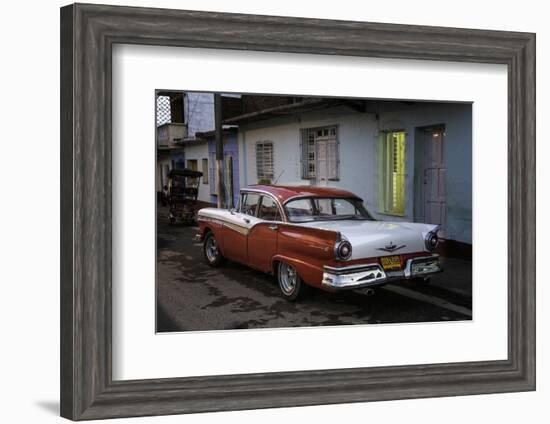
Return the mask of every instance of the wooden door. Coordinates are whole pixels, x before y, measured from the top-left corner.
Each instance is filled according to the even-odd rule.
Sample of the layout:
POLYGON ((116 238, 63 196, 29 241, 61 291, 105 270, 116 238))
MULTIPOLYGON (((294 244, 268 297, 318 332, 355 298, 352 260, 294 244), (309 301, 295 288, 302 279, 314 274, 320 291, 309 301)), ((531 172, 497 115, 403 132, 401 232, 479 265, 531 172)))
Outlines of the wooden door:
POLYGON ((444 237, 446 225, 446 145, 444 127, 425 130, 424 154, 425 159, 424 176, 424 222, 427 223, 441 225, 440 236, 444 237))

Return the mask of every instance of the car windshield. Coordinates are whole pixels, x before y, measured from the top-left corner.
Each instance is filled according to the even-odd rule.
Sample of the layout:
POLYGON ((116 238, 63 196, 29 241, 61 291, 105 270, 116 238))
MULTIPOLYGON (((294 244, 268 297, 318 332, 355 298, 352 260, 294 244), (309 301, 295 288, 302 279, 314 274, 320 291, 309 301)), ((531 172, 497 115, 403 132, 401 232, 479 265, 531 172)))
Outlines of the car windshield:
POLYGON ((363 206, 363 202, 359 199, 354 198, 320 197, 310 197, 306 198, 301 198, 289 201, 285 206, 288 219, 291 222, 304 222, 322 220, 338 220, 347 219, 374 220, 363 206))

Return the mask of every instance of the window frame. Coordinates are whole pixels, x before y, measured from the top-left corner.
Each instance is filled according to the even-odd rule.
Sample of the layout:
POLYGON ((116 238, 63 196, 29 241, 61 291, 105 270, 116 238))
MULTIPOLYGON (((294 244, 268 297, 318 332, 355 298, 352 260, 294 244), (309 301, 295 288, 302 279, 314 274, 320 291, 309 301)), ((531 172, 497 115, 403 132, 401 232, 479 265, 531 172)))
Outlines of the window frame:
POLYGON ((279 204, 276 199, 272 196, 267 194, 262 193, 260 201, 257 208, 256 215, 257 218, 268 222, 281 222, 282 220, 281 209, 279 204), (279 219, 270 220, 263 218, 259 216, 260 210, 263 204, 263 202, 265 198, 270 198, 273 202, 274 203, 277 210, 276 218, 278 217, 279 219))
POLYGON ((270 197, 275 203, 277 207, 280 220, 276 221, 268 221, 271 222, 285 222, 287 221, 283 205, 277 200, 275 196, 270 193, 262 191, 251 190, 247 191, 241 191, 238 199, 238 203, 234 210, 239 213, 249 216, 252 215, 245 214, 242 210, 242 206, 244 202, 243 198, 247 195, 250 194, 260 195, 260 200, 254 216, 261 220, 258 216, 259 207, 263 201, 263 197, 270 197))
POLYGON ((239 204, 239 213, 240 213, 247 216, 257 217, 258 213, 258 209, 261 201, 262 193, 250 191, 248 192, 241 193, 239 204), (243 211, 243 207, 245 206, 248 195, 254 195, 258 196, 258 201, 256 205, 254 214, 252 215, 247 213, 243 211))
MULTIPOLYGON (((260 140, 255 142, 255 149, 256 173, 256 177, 258 182, 264 180, 268 180, 273 181, 275 173, 274 152, 274 144, 272 140, 260 140), (271 161, 270 159, 271 174, 265 173, 266 172, 260 173, 260 162, 258 161, 259 147, 263 148, 267 145, 269 145, 271 149, 271 161)), ((261 165, 265 168, 265 163, 262 159, 261 165)), ((263 168, 262 171, 266 171, 263 168)), ((263 153, 262 155, 262 156, 266 153, 263 153)))
MULTIPOLYGON (((379 138, 378 158, 379 168, 379 188, 378 193, 379 197, 378 206, 378 212, 384 215, 400 217, 405 217, 407 213, 407 145, 408 133, 403 129, 393 129, 382 131, 379 138), (397 209, 393 203, 391 207, 388 207, 389 201, 389 196, 393 196, 393 189, 389 189, 390 183, 392 188, 394 187, 394 182, 390 181, 392 177, 393 171, 390 171, 388 164, 391 159, 392 163, 394 159, 389 157, 388 142, 388 138, 393 134, 399 133, 403 133, 403 158, 402 187, 402 209, 397 209)), ((395 155, 394 149, 391 155, 395 155)))
POLYGON ((317 206, 314 199, 341 199, 345 200, 354 205, 357 211, 361 211, 361 207, 365 213, 364 217, 370 221, 376 221, 376 219, 369 211, 366 207, 362 198, 351 196, 323 196, 301 195, 299 196, 295 196, 288 199, 284 202, 283 207, 286 217, 287 221, 291 223, 301 224, 302 223, 318 221, 326 221, 332 219, 312 219, 305 221, 298 221, 292 220, 290 215, 288 212, 287 206, 294 201, 305 200, 309 201, 311 208, 314 213, 317 211, 317 206))
MULTIPOLYGON (((300 153, 301 175, 301 180, 317 181, 318 177, 317 163, 318 151, 318 145, 317 140, 321 138, 334 136, 335 154, 335 176, 327 177, 327 181, 340 181, 340 149, 339 128, 339 124, 334 124, 328 125, 300 129, 300 153), (328 134, 319 136, 315 133, 322 130, 328 130, 328 134), (311 149, 310 136, 313 136, 313 144, 311 149), (311 166, 315 167, 313 171, 309 170, 311 166), (309 155, 314 155, 312 160, 309 155), (334 130, 334 134, 330 133, 334 130)), ((329 161, 328 156, 326 161, 329 161)))
POLYGON ((192 158, 194 159, 187 159, 185 165, 186 168, 194 171, 198 171, 198 159, 192 158), (197 166, 193 167, 193 165, 191 164, 195 164, 197 166), (196 169, 193 169, 194 167, 196 169))
POLYGON ((206 185, 210 184, 209 183, 209 170, 210 172, 209 165, 209 159, 207 158, 202 158, 201 164, 203 176, 202 179, 202 183, 206 185), (206 168, 205 166, 206 163, 206 168))

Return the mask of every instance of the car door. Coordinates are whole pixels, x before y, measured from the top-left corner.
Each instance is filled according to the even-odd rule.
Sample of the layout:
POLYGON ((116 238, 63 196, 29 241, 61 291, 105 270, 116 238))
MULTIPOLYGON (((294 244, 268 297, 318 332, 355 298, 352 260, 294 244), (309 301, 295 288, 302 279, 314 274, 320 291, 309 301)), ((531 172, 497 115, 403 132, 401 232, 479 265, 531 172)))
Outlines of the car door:
POLYGON ((243 193, 241 196, 239 209, 230 213, 223 223, 222 236, 222 249, 224 256, 235 261, 246 264, 248 263, 247 250, 247 242, 249 231, 258 221, 256 214, 260 200, 261 195, 256 193, 243 193))
POLYGON ((248 264, 252 267, 267 272, 271 270, 272 262, 272 257, 277 253, 277 246, 278 224, 281 220, 280 212, 277 203, 274 198, 268 195, 262 195, 257 210, 257 215, 258 221, 250 230, 248 237, 248 264))

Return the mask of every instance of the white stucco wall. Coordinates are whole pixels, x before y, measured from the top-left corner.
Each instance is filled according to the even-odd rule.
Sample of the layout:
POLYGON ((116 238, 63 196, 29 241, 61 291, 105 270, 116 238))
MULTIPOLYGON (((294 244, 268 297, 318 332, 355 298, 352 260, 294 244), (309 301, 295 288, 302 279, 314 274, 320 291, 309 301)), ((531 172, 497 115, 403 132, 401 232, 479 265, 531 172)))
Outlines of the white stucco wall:
POLYGON ((340 143, 340 180, 327 182, 329 186, 339 187, 353 192, 363 198, 368 209, 375 217, 385 220, 414 220, 414 156, 415 128, 445 123, 447 136, 447 238, 471 244, 472 209, 471 190, 472 174, 471 169, 471 105, 453 104, 430 105, 417 103, 413 105, 391 104, 388 111, 381 108, 378 120, 374 113, 358 113, 344 107, 303 114, 299 117, 281 118, 241 126, 239 133, 240 179, 242 186, 257 183, 256 173, 255 142, 269 140, 274 142, 274 174, 280 184, 309 184, 309 180, 301 180, 300 129, 338 124, 338 136, 340 143), (381 130, 406 130, 406 212, 404 217, 388 216, 378 213, 378 143, 381 130))
POLYGON ((168 151, 162 153, 158 155, 156 165, 155 180, 156 178, 156 191, 160 192, 163 188, 163 184, 167 184, 167 175, 165 170, 167 165, 170 170, 172 166, 171 163, 170 153, 168 151), (161 179, 161 174, 165 180, 163 182, 161 179))
MULTIPOLYGON (((199 143, 191 143, 185 146, 185 158, 186 168, 188 165, 188 160, 197 160, 197 164, 198 166, 197 170, 202 172, 202 159, 210 159, 208 155, 208 143, 206 141, 199 143)), ((204 184, 204 179, 201 179, 199 186, 198 196, 198 200, 205 202, 210 202, 210 184, 204 184)))

